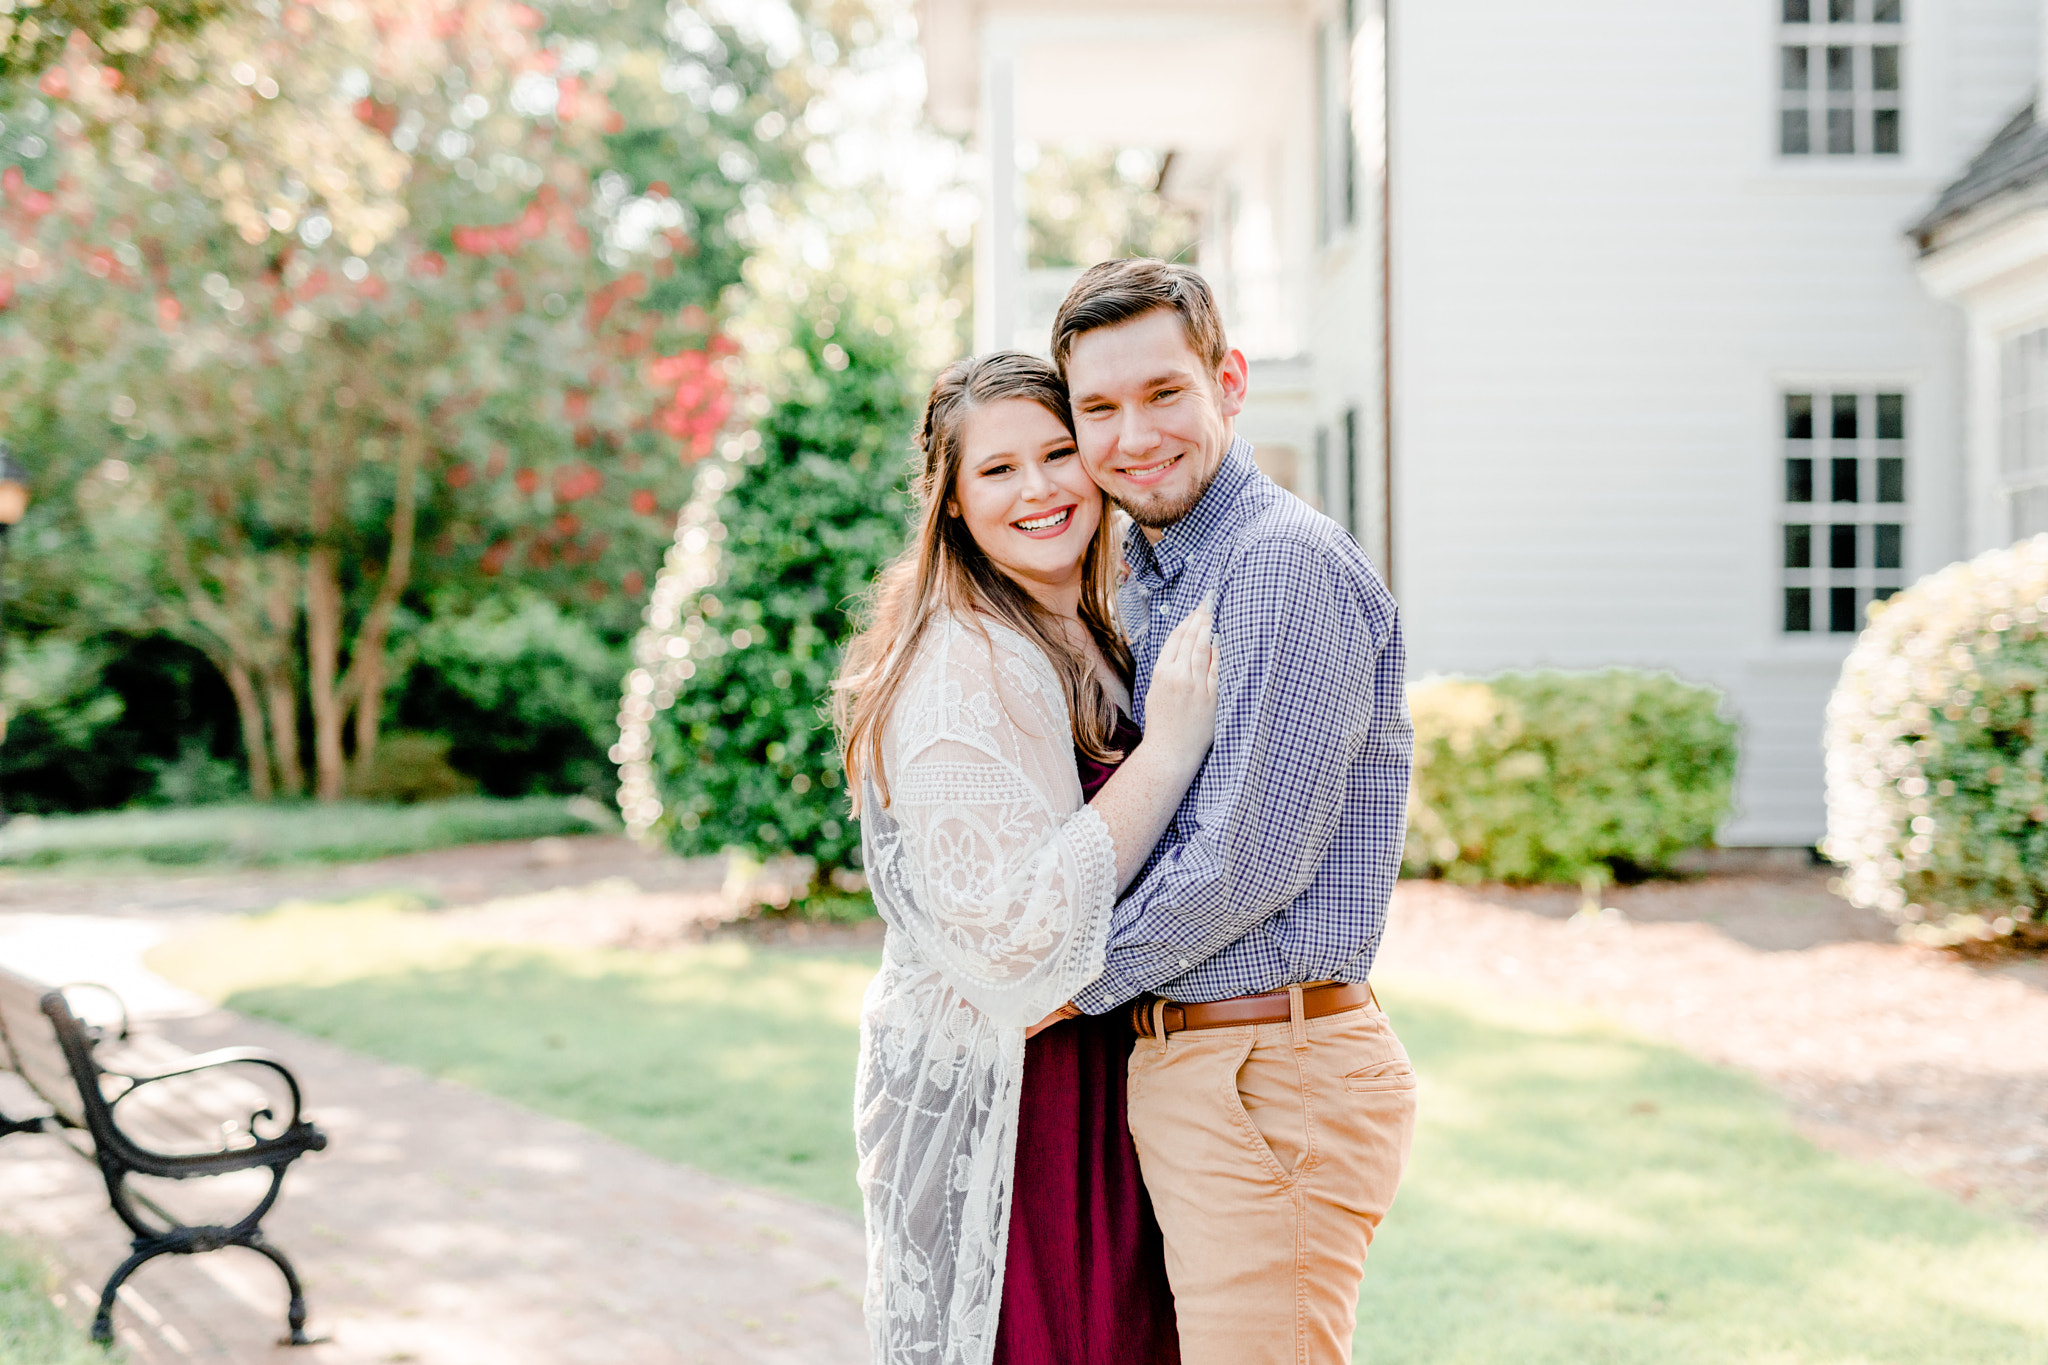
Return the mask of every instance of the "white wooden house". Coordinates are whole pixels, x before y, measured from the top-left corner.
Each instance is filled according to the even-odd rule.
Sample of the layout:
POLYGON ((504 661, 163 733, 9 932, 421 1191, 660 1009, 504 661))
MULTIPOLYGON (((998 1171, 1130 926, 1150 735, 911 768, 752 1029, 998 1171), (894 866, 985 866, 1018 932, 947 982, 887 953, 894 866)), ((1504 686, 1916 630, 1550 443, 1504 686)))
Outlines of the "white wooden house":
POLYGON ((990 168, 978 241, 977 340, 1041 349, 1065 281, 1024 269, 1014 148, 1021 139, 1172 152, 1162 189, 1201 213, 1199 258, 1253 367, 1253 399, 1240 424, 1275 475, 1351 527, 1401 599, 1416 674, 1627 664, 1665 668, 1724 689, 1744 728, 1739 803, 1724 844, 1808 845, 1822 833, 1821 712, 1867 603, 1944 564, 2048 525, 2048 131, 2028 109, 2044 65, 2041 0, 1733 0, 1707 5, 1586 0, 1564 7, 1491 0, 922 0, 919 12, 934 119, 974 134, 990 168))

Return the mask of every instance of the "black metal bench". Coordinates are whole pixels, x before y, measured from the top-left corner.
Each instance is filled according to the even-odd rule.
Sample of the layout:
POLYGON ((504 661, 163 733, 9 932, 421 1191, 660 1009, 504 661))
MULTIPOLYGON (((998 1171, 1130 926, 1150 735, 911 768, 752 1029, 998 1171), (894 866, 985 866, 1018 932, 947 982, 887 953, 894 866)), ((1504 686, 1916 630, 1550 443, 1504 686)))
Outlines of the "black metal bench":
POLYGON ((132 1253, 107 1280, 92 1329, 95 1342, 112 1342, 112 1313, 118 1289, 139 1267, 158 1256, 195 1254, 238 1245, 262 1254, 278 1268, 287 1284, 289 1344, 308 1344, 304 1291, 288 1257, 265 1239, 260 1224, 278 1196, 286 1170, 298 1156, 325 1148, 328 1138, 302 1115, 298 1082, 280 1060, 265 1051, 237 1048, 192 1055, 157 1037, 132 1033, 119 998, 102 986, 57 988, 0 968, 0 1069, 17 1074, 51 1112, 16 1118, 0 1112, 0 1137, 26 1132, 52 1133, 100 1169, 114 1211, 133 1233, 132 1253), (225 1218, 194 1222, 167 1208, 162 1200, 183 1187, 166 1183, 255 1172, 225 1218), (79 1018, 69 997, 104 993, 119 1021, 96 1026, 79 1018))

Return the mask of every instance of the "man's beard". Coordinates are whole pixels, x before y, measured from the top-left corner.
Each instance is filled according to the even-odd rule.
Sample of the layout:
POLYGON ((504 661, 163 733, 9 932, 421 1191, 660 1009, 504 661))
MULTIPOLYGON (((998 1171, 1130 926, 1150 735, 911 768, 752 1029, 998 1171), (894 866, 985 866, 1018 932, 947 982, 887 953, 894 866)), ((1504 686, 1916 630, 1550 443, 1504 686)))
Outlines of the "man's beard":
POLYGON ((1138 500, 1111 494, 1112 500, 1140 527, 1153 530, 1164 530, 1190 514, 1204 495, 1221 467, 1220 459, 1202 479, 1179 496, 1157 495, 1138 500))

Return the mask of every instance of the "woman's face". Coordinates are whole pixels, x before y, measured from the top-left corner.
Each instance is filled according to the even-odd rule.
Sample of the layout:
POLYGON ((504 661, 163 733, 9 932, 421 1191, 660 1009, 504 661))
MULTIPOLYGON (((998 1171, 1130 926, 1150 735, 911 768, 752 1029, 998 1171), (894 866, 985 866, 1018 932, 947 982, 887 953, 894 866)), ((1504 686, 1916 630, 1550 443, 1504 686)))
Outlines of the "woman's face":
POLYGON ((1079 588, 1084 557, 1103 515, 1103 495, 1081 467, 1073 438, 1063 422, 1035 401, 1008 398, 987 404, 968 414, 962 431, 961 462, 949 509, 964 519, 971 536, 990 560, 1040 599, 1079 588))

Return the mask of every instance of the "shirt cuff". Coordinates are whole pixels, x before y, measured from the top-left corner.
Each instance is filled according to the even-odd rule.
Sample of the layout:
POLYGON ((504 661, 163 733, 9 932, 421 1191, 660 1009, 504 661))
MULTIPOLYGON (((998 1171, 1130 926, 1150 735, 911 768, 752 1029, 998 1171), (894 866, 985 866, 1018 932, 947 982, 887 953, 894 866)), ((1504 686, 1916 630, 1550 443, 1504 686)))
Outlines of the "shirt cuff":
POLYGON ((1103 974, 1073 997, 1073 1003, 1089 1015, 1101 1015, 1116 1009, 1134 999, 1142 993, 1142 989, 1126 981, 1121 975, 1106 969, 1103 974))
POLYGON ((1164 948, 1155 945, 1139 948, 1111 949, 1103 973, 1072 999, 1088 1014, 1105 1013, 1184 973, 1195 965, 1164 948))

